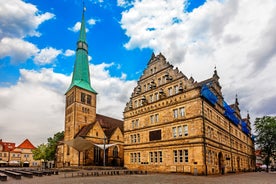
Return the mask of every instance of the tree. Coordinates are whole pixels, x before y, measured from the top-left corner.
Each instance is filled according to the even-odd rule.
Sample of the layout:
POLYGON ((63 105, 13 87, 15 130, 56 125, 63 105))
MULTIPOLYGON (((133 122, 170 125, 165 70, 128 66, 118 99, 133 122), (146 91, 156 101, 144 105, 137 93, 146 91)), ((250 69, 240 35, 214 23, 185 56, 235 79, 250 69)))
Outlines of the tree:
POLYGON ((55 156, 56 150, 58 143, 58 142, 62 140, 64 136, 64 132, 62 130, 62 132, 55 133, 53 137, 50 137, 47 139, 48 143, 46 144, 40 144, 36 149, 32 151, 34 155, 35 156, 33 156, 35 160, 39 160, 43 159, 45 161, 55 160, 55 156))
POLYGON ((261 118, 256 118, 255 122, 254 123, 256 131, 256 138, 255 140, 257 145, 261 151, 262 156, 263 154, 264 159, 264 163, 267 167, 266 168, 267 173, 268 171, 268 167, 270 163, 270 159, 272 158, 275 159, 276 155, 276 117, 266 116, 265 116, 261 118))
POLYGON ((31 152, 34 154, 33 157, 35 160, 46 160, 46 153, 47 145, 45 144, 40 144, 36 149, 31 152))
POLYGON ((63 132, 59 132, 55 134, 54 134, 53 138, 51 137, 48 138, 47 141, 48 139, 47 149, 46 156, 47 160, 55 160, 56 149, 59 141, 61 141, 64 137, 64 132, 62 131, 63 132))

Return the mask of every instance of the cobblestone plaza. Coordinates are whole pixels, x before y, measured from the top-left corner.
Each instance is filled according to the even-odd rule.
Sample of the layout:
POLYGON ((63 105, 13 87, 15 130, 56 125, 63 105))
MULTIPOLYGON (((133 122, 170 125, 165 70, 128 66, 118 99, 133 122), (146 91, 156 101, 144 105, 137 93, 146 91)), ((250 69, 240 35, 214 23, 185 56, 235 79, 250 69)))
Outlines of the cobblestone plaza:
POLYGON ((24 177, 20 180, 16 180, 9 177, 7 181, 2 183, 25 184, 72 184, 86 184, 90 183, 97 184, 127 184, 131 183, 140 184, 170 184, 168 183, 177 184, 198 184, 202 183, 211 184, 215 183, 220 184, 272 184, 276 182, 276 173, 255 172, 247 173, 235 174, 219 175, 201 176, 197 176, 178 174, 170 173, 172 174, 158 174, 136 175, 127 175, 105 176, 99 176, 77 177, 64 177, 64 173, 61 172, 59 175, 46 176, 40 177, 28 178, 24 177))

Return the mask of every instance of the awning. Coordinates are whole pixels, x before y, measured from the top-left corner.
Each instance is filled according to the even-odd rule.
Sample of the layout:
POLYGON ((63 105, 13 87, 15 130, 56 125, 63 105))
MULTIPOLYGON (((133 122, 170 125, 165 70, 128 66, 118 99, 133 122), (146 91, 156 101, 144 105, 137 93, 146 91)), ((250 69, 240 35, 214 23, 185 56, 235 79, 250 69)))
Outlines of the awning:
POLYGON ((78 137, 72 140, 66 141, 61 141, 64 143, 72 147, 78 151, 83 151, 88 150, 92 148, 93 148, 94 144, 90 141, 84 139, 80 137, 78 137))
POLYGON ((0 160, 0 164, 7 164, 9 162, 2 160, 0 160))
POLYGON ((99 147, 100 149, 104 150, 104 146, 105 148, 106 149, 112 146, 116 145, 118 144, 96 144, 91 141, 85 139, 81 137, 78 137, 72 140, 66 141, 61 141, 64 143, 72 147, 78 151, 83 151, 88 150, 94 147, 95 146, 99 147))
POLYGON ((115 144, 104 144, 106 145, 102 144, 93 144, 96 146, 103 150, 104 150, 104 147, 106 149, 112 146, 117 145, 115 144))
POLYGON ((20 162, 15 160, 11 160, 10 162, 9 160, 9 164, 20 164, 20 162))

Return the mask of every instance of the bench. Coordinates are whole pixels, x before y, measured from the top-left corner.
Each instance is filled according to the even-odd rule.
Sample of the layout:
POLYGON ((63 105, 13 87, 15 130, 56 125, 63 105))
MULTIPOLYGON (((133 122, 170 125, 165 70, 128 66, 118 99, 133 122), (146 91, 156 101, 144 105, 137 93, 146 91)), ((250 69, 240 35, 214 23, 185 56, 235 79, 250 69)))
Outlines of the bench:
POLYGON ((13 172, 16 172, 22 174, 24 177, 33 178, 33 173, 27 171, 19 170, 13 170, 13 172))
POLYGON ((39 171, 31 170, 33 171, 29 171, 33 173, 33 175, 41 177, 43 176, 43 172, 39 171))
POLYGON ((7 181, 7 175, 0 173, 0 181, 7 181))
POLYGON ((2 171, 7 175, 16 179, 21 179, 22 174, 15 172, 7 170, 2 171))

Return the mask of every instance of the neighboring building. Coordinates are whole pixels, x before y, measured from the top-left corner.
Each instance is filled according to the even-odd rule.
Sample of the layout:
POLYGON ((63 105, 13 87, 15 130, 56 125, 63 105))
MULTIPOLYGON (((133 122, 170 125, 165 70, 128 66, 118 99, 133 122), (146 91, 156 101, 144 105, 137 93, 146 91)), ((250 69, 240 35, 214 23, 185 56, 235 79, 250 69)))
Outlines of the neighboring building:
POLYGON ((34 166, 40 166, 40 161, 34 160, 32 150, 36 149, 36 147, 27 139, 25 139, 20 145, 16 147, 15 144, 16 143, 6 142, 2 142, 2 140, 0 140, 0 165, 5 166, 9 166, 7 165, 14 166, 21 166, 25 167, 34 166))
POLYGON ((91 87, 90 78, 88 56, 88 46, 86 40, 86 34, 84 12, 83 12, 79 39, 77 43, 76 56, 72 81, 66 93, 65 122, 64 144, 58 145, 57 158, 57 167, 69 166, 88 165, 88 166, 99 165, 123 165, 123 149, 122 145, 123 141, 123 121, 98 114, 96 114, 96 98, 97 92, 91 87))
MULTIPOLYGON (((265 160, 265 156, 263 155, 262 154, 262 150, 258 149, 255 151, 256 159, 256 166, 257 170, 264 169, 266 168, 266 165, 264 164, 265 160)), ((269 168, 273 169, 274 171, 276 168, 276 162, 274 158, 272 156, 270 159, 270 163, 269 168)))
POLYGON ((156 56, 153 54, 137 84, 124 111, 124 162, 126 168, 162 172, 179 172, 205 175, 226 172, 251 171, 255 169, 254 148, 254 144, 251 136, 250 117, 242 118, 240 114, 239 104, 237 97, 234 105, 228 105, 224 100, 219 82, 219 77, 216 70, 211 78, 197 83, 192 77, 189 79, 180 71, 167 62, 165 57, 161 54, 156 56))

